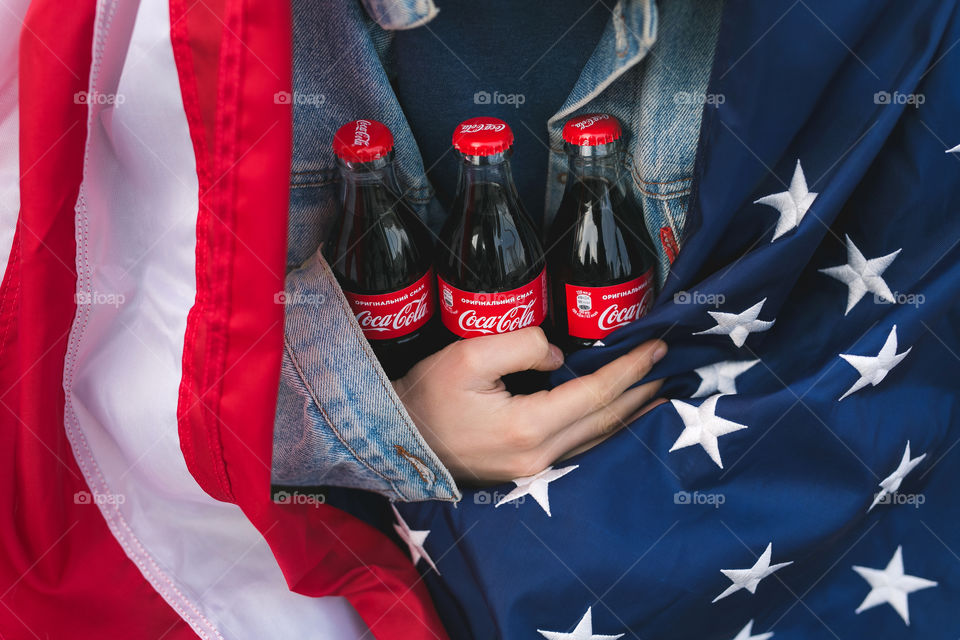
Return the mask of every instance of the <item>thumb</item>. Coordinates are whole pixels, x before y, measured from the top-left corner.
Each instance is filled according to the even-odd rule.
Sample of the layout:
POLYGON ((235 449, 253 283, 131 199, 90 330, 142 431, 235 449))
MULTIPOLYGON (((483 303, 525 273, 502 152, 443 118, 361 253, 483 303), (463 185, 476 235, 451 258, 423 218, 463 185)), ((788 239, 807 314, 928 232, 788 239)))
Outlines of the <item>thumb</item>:
POLYGON ((473 373, 482 376, 496 378, 511 373, 529 370, 549 371, 557 369, 563 362, 563 354, 559 348, 549 343, 541 327, 528 327, 513 332, 472 338, 461 343, 466 361, 473 365, 473 373))

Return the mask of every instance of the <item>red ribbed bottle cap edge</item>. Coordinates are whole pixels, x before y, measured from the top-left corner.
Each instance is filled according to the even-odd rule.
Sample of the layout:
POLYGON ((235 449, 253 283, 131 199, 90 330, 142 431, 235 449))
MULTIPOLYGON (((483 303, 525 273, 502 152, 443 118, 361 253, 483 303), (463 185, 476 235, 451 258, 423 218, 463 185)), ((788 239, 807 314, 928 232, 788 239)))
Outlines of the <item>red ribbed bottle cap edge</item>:
POLYGON ((567 120, 563 128, 562 135, 565 142, 579 146, 592 146, 608 144, 619 139, 622 133, 619 121, 611 114, 595 113, 575 117, 567 120))
POLYGON ((486 156, 504 152, 512 145, 514 138, 512 131, 507 123, 497 118, 491 117, 476 117, 461 122, 455 129, 452 139, 453 148, 465 155, 486 156))

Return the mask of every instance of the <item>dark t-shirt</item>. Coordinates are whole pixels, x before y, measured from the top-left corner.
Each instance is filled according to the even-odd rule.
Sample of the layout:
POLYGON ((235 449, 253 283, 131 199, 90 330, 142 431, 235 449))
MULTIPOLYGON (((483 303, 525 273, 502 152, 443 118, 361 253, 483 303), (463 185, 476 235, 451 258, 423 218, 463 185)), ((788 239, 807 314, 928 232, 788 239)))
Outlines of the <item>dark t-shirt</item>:
POLYGON ((448 207, 455 191, 458 167, 456 154, 451 150, 451 136, 457 123, 473 116, 493 116, 505 120, 515 132, 513 171, 520 197, 529 214, 538 222, 542 219, 548 158, 546 121, 561 107, 600 38, 611 13, 601 1, 592 5, 588 0, 559 0, 549 3, 536 3, 525 0, 446 0, 438 3, 439 15, 423 27, 395 32, 393 48, 396 93, 420 148, 429 177, 443 205, 448 207))

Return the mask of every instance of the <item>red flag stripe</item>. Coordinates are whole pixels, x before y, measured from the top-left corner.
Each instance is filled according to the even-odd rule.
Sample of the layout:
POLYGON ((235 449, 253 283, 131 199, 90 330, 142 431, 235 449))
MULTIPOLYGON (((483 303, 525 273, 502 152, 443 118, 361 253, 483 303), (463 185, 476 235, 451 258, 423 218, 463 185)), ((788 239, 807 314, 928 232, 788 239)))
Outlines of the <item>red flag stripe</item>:
POLYGON ((11 517, 0 531, 5 552, 0 557, 0 635, 4 638, 74 638, 131 637, 131 620, 139 637, 189 638, 197 637, 142 576, 112 536, 99 510, 81 498, 91 495, 67 441, 63 420, 63 372, 68 336, 76 310, 74 295, 76 286, 74 209, 82 176, 87 109, 74 95, 87 90, 96 2, 88 0, 72 4, 67 20, 61 2, 34 0, 25 16, 19 48, 21 206, 13 248, 0 292, 0 459, 6 476, 0 491, 0 505, 11 517))
POLYGON ((236 502, 267 539, 288 582, 298 592, 313 596, 342 595, 348 598, 379 639, 446 638, 426 590, 405 554, 379 532, 331 506, 273 505, 267 492, 283 326, 282 306, 274 303, 274 294, 283 289, 292 122, 291 105, 274 102, 275 93, 292 91, 290 3, 225 0, 222 15, 202 11, 182 21, 188 1, 173 2, 174 48, 184 94, 198 96, 185 104, 198 158, 208 159, 210 165, 199 170, 201 198, 197 237, 197 303, 189 316, 180 403, 180 432, 187 463, 199 482, 211 495, 236 502), (196 52, 219 50, 218 74, 205 67, 214 59, 196 52), (219 46, 186 44, 197 37, 221 38, 219 46), (215 135, 200 127, 209 126, 211 104, 217 117, 215 135), (208 157, 201 151, 212 138, 215 143, 208 157), (220 84, 200 81, 216 76, 220 84))

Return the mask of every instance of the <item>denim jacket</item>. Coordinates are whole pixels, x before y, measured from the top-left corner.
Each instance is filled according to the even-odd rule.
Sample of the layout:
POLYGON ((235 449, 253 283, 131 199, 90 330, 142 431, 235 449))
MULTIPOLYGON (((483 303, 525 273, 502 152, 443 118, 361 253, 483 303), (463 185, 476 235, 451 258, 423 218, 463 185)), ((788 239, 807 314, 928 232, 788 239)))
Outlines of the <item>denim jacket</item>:
MULTIPOLYGON (((407 199, 435 232, 446 216, 433 194, 416 144, 389 82, 388 54, 392 31, 422 27, 438 13, 432 0, 339 0, 327 4, 321 13, 310 0, 293 0, 294 36, 294 144, 291 174, 288 256, 285 303, 285 342, 274 436, 273 483, 285 485, 355 487, 377 492, 397 501, 459 500, 460 492, 450 474, 418 432, 366 342, 329 267, 317 250, 338 211, 338 175, 330 143, 334 131, 343 123, 360 117, 383 121, 394 134, 398 177, 407 199)), ((626 132, 625 166, 633 196, 643 206, 645 221, 659 256, 658 275, 662 284, 681 245, 703 108, 711 108, 706 91, 720 19, 721 1, 673 0, 621 0, 615 7, 600 40, 562 107, 546 122, 551 148, 544 210, 548 218, 559 206, 568 167, 560 133, 565 120, 580 113, 607 112, 619 118, 626 132)))

